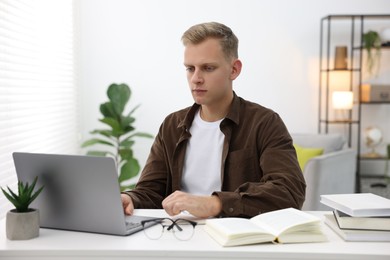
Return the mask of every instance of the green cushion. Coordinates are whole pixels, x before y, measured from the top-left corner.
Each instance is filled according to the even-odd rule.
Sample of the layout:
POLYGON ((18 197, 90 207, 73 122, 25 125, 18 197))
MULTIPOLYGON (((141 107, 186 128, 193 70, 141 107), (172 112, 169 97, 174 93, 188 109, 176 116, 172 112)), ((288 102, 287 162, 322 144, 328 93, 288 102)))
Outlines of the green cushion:
POLYGON ((296 144, 294 144, 294 145, 297 155, 298 162, 300 166, 302 171, 303 171, 306 164, 310 159, 316 156, 322 155, 324 151, 324 149, 322 148, 309 148, 300 146, 296 144))

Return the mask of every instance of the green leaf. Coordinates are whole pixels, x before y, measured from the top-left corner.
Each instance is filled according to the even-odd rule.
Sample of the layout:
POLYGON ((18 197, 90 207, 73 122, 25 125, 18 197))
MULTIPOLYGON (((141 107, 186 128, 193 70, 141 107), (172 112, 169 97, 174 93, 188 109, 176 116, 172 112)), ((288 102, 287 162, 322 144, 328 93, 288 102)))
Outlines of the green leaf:
POLYGON ((113 139, 113 141, 117 141, 115 140, 123 134, 122 130, 121 132, 120 130, 119 132, 115 130, 95 130, 91 132, 91 134, 95 134, 97 133, 102 135, 111 139, 113 139))
POLYGON ((124 181, 132 178, 136 176, 140 170, 140 166, 137 160, 133 158, 132 159, 127 161, 121 168, 119 179, 119 181, 120 183, 124 181))
POLYGON ((122 132, 121 124, 119 123, 117 119, 109 117, 105 117, 105 118, 99 120, 99 121, 108 125, 112 128, 113 132, 122 132))
MULTIPOLYGON (((22 182, 18 181, 18 192, 19 196, 23 193, 24 187, 22 182)), ((14 198, 18 198, 18 196, 12 192, 13 191, 9 189, 9 190, 14 198)))
POLYGON ((31 198, 34 189, 37 181, 37 177, 36 177, 30 187, 28 187, 27 182, 25 187, 26 189, 25 193, 26 195, 26 196, 28 199, 31 198))
POLYGON ((133 159, 134 159, 133 156, 133 150, 131 149, 120 149, 119 152, 120 156, 122 159, 122 161, 129 161, 133 159))
MULTIPOLYGON (((2 187, 1 189, 2 191, 5 196, 13 205, 17 204, 17 200, 16 202, 15 197, 6 192, 2 187)), ((11 191, 9 187, 7 187, 10 192, 13 193, 12 190, 11 191)))
POLYGON ((31 204, 38 196, 41 192, 43 190, 44 186, 43 186, 35 192, 30 199, 29 198, 28 204, 31 204))
POLYGON ((86 147, 91 146, 97 144, 107 145, 109 146, 113 146, 115 145, 107 141, 101 139, 95 138, 93 139, 88 140, 83 143, 82 143, 81 147, 86 147))
POLYGON ((135 188, 136 184, 133 184, 129 185, 125 185, 127 186, 123 185, 120 185, 120 188, 121 192, 131 190, 135 188))
POLYGON ((130 133, 131 132, 135 130, 135 128, 133 126, 129 125, 125 127, 124 130, 124 134, 130 133))
POLYGON ((107 91, 107 95, 109 98, 113 106, 113 110, 115 111, 116 115, 121 115, 131 95, 131 91, 129 87, 125 84, 119 84, 121 85, 115 84, 111 84, 113 85, 110 85, 107 91))
POLYGON ((137 137, 150 138, 154 138, 154 136, 148 133, 142 132, 139 132, 135 133, 131 136, 133 137, 137 137))
POLYGON ((111 102, 106 102, 100 105, 100 111, 103 116, 106 117, 118 118, 118 116, 115 112, 113 106, 111 102))
POLYGON ((130 148, 131 147, 134 145, 135 141, 130 139, 127 139, 120 142, 120 147, 130 148))
POLYGON ((103 130, 94 130, 89 133, 94 134, 99 134, 112 139, 113 137, 112 131, 110 130, 106 130, 107 129, 103 130))
POLYGON ((129 126, 133 129, 135 128, 131 124, 135 122, 135 118, 133 117, 125 116, 127 117, 122 117, 121 120, 121 125, 122 129, 125 129, 129 127, 129 126))
POLYGON ((120 146, 126 146, 121 143, 124 143, 130 141, 128 140, 133 140, 134 137, 150 138, 154 138, 154 136, 150 134, 142 132, 137 132, 135 133, 130 135, 125 138, 121 141, 120 146))
MULTIPOLYGON (((9 193, 10 191, 10 193, 13 199, 14 198, 16 201, 18 199, 18 195, 17 195, 8 187, 7 186, 9 193)), ((19 188, 20 186, 20 184, 18 181, 18 190, 19 188)), ((17 193, 20 193, 20 190, 17 191, 19 192, 17 193)))

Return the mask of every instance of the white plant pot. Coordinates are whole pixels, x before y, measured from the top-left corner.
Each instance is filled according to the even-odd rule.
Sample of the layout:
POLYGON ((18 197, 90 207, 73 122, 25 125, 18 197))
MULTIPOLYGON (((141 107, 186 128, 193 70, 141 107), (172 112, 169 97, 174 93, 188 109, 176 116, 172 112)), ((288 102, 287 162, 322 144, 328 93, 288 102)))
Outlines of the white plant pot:
POLYGON ((15 210, 8 211, 6 215, 6 235, 9 240, 26 240, 34 238, 39 236, 39 211, 36 209, 32 209, 31 211, 22 213, 15 210))

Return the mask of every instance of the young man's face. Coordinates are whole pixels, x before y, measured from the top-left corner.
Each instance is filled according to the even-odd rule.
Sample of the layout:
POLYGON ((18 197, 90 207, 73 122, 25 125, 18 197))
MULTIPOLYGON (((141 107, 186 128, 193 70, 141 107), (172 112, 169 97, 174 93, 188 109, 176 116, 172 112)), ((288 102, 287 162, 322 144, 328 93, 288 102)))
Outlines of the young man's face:
POLYGON ((232 81, 239 75, 241 67, 240 61, 236 59, 234 60, 228 61, 225 57, 219 42, 217 39, 210 38, 198 44, 187 44, 185 47, 184 58, 184 62, 187 72, 187 78, 191 92, 195 102, 198 104, 213 107, 213 106, 224 105, 227 101, 229 105, 232 97, 232 81))

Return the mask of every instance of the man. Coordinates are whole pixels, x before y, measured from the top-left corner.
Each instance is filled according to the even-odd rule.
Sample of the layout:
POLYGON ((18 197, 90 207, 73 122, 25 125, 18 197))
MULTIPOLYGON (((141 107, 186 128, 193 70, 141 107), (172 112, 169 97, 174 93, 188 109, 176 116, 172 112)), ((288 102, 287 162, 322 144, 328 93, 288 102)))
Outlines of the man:
POLYGON ((197 217, 230 216, 251 217, 261 213, 288 207, 301 208, 305 197, 305 182, 296 157, 291 138, 281 118, 273 111, 238 97, 233 90, 233 82, 241 72, 242 64, 238 57, 238 40, 229 27, 219 23, 212 22, 193 26, 183 34, 182 40, 185 47, 184 58, 188 82, 195 104, 191 107, 170 114, 163 122, 156 137, 145 167, 135 188, 121 195, 125 213, 131 216, 134 208, 164 208, 169 215, 176 215, 182 211, 186 211, 197 217))

